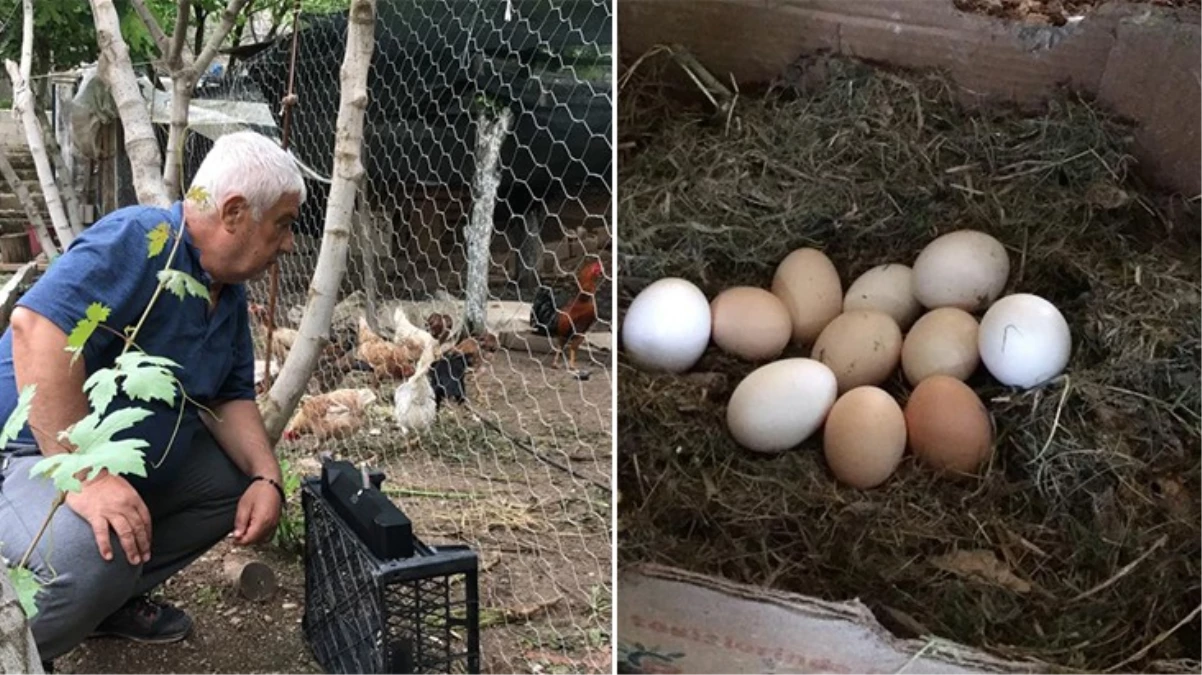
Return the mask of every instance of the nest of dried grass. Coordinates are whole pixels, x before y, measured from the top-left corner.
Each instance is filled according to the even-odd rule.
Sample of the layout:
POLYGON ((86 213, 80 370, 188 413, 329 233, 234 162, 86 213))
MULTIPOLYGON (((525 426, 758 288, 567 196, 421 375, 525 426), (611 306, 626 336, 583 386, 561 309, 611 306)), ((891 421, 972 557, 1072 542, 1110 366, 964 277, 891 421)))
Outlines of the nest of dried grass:
MULTIPOLYGON (((796 246, 819 246, 834 260, 846 285, 871 265, 912 261, 936 235, 958 228, 984 229, 1008 245, 1013 265, 1008 290, 1037 293, 1056 303, 1071 324, 1075 348, 1066 376, 1039 390, 1018 393, 1001 386, 982 370, 970 381, 996 420, 997 453, 982 480, 957 482, 938 478, 907 459, 886 486, 865 493, 837 484, 824 466, 817 437, 778 458, 759 458, 737 448, 723 427, 728 392, 755 365, 734 361, 711 347, 690 376, 651 375, 623 365, 619 380, 620 560, 651 561, 832 600, 860 597, 889 628, 906 637, 931 633, 1007 657, 1039 659, 1059 670, 1198 671, 1199 646, 1200 296, 1198 202, 1158 195, 1138 183, 1127 148, 1130 130, 1085 101, 1066 95, 1037 111, 963 106, 953 84, 938 74, 889 72, 842 59, 816 58, 789 70, 786 83, 754 98, 744 93, 731 116, 715 118, 710 105, 687 105, 665 85, 666 57, 643 61, 621 91, 620 307, 649 280, 672 274, 692 279, 710 295, 733 284, 768 285, 777 262, 796 246), (974 576, 956 568, 962 552, 991 552, 997 570, 974 576)), ((910 389, 899 374, 886 386, 903 404, 910 389)))

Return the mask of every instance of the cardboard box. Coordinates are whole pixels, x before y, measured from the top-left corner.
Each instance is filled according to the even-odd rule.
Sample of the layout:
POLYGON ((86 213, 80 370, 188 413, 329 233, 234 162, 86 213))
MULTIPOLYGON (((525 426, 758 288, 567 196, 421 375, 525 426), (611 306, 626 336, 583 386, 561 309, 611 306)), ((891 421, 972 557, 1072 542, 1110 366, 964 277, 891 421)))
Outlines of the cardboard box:
POLYGON ((619 575, 618 632, 618 672, 639 673, 1010 673, 1047 672, 1038 664, 1003 660, 938 638, 923 640, 901 640, 892 636, 859 600, 837 603, 744 585, 664 566, 643 565, 623 570, 619 575))

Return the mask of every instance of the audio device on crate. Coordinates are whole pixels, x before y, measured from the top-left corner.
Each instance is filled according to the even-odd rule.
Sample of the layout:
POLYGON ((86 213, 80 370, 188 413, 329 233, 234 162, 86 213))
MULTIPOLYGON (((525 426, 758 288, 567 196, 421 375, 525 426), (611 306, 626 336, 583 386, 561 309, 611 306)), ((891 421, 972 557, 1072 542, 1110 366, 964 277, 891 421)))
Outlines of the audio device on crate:
POLYGON ((301 489, 305 521, 305 606, 302 631, 317 661, 328 673, 476 673, 480 672, 478 582, 477 554, 465 546, 427 546, 414 535, 411 521, 380 489, 385 475, 355 468, 350 462, 328 460, 323 462, 320 478, 307 477, 301 489))

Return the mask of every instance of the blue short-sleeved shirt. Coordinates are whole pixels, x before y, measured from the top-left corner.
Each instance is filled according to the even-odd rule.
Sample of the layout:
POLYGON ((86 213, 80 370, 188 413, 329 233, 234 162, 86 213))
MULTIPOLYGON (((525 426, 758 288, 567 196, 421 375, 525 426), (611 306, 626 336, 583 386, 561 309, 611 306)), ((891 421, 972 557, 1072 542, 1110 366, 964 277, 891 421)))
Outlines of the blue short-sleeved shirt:
MULTIPOLYGON (((200 256, 182 222, 182 203, 176 202, 170 209, 142 206, 125 207, 109 214, 82 233, 16 303, 46 317, 68 334, 96 301, 112 308, 105 324, 118 332, 135 324, 150 301, 177 234, 183 231, 184 238, 171 265, 211 287, 211 278, 200 266, 200 256), (148 232, 164 221, 174 234, 158 257, 148 258, 148 232)), ((136 339, 138 346, 148 354, 170 358, 181 366, 174 372, 191 398, 209 407, 224 400, 254 399, 254 358, 244 285, 224 286, 216 307, 211 312, 205 299, 162 292, 136 339)), ((114 438, 140 437, 151 444, 145 450, 147 477, 126 476, 137 487, 159 486, 169 479, 202 423, 196 406, 188 402, 170 452, 165 452, 180 414, 178 393, 175 408, 160 401, 130 401, 121 391, 108 410, 138 405, 152 410, 152 415, 114 438)), ((0 338, 0 425, 11 413, 17 401, 12 352, 12 330, 8 327, 0 338)), ((82 355, 89 376, 100 368, 112 366, 124 343, 112 333, 99 328, 88 341, 82 355)), ((27 425, 16 442, 34 443, 27 425)))

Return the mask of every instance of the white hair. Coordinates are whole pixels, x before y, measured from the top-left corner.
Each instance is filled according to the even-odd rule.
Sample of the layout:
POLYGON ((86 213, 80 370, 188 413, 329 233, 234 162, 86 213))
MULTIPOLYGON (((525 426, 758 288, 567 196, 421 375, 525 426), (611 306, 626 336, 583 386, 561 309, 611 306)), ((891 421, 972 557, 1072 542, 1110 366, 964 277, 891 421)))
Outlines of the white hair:
POLYGON ((189 189, 200 187, 207 192, 209 199, 201 206, 206 210, 213 209, 231 194, 239 194, 248 200, 253 218, 257 220, 286 194, 297 194, 302 204, 306 197, 306 189, 298 162, 273 139, 252 131, 240 131, 221 136, 205 157, 193 178, 189 189))

